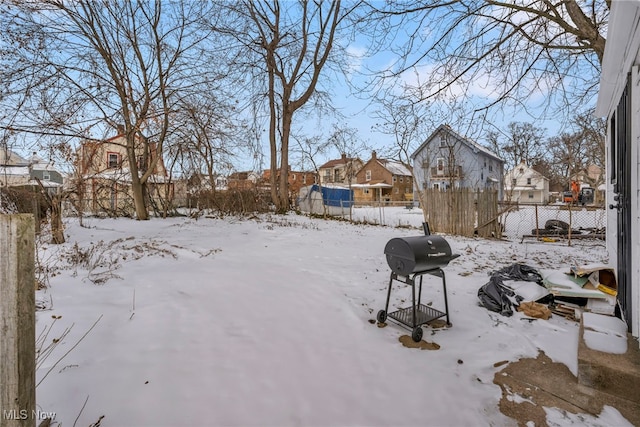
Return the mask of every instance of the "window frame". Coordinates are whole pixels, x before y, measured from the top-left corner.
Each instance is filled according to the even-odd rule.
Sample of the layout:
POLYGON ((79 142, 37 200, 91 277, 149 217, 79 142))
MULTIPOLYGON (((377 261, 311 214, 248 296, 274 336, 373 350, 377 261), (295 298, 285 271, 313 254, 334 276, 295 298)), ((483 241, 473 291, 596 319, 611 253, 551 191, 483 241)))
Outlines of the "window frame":
POLYGON ((120 153, 114 152, 107 152, 107 169, 119 169, 121 166, 121 157, 120 153), (113 162, 112 160, 112 156, 114 160, 113 162))

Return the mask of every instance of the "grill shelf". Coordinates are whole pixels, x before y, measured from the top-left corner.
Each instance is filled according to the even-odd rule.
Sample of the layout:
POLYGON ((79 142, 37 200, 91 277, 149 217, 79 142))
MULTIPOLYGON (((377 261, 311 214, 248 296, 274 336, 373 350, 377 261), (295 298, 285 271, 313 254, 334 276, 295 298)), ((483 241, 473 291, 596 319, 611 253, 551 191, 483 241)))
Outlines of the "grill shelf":
POLYGON ((377 317, 378 322, 384 323, 388 317, 407 327, 412 330, 412 338, 416 343, 422 339, 423 331, 420 326, 441 317, 446 316, 446 321, 447 325, 451 325, 449 318, 445 272, 440 268, 437 269, 417 272, 408 276, 402 276, 392 271, 390 277, 385 309, 378 312, 377 317), (422 282, 425 274, 441 277, 443 286, 445 309, 444 313, 429 306, 421 304, 422 282), (399 309, 390 313, 388 312, 392 287, 394 280, 410 285, 412 292, 412 306, 399 309), (416 299, 416 279, 419 278, 418 283, 418 296, 416 299))
POLYGON ((413 319, 413 307, 404 308, 387 314, 388 317, 393 319, 406 326, 411 327, 415 325, 422 325, 446 315, 445 313, 420 303, 416 308, 416 320, 413 319))

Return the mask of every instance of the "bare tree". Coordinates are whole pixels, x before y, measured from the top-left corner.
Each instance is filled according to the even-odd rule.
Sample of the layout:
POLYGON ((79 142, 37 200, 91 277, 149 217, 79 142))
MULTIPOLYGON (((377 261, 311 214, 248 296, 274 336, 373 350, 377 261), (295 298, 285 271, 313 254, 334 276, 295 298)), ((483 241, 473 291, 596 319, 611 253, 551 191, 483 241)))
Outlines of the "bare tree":
MULTIPOLYGON (((325 155, 330 147, 330 141, 322 141, 321 136, 307 137, 301 138, 294 136, 295 145, 292 149, 292 153, 298 154, 300 161, 300 165, 304 173, 308 170, 307 164, 310 164, 313 172, 314 179, 311 183, 307 182, 307 184, 314 184, 315 177, 318 177, 317 184, 319 188, 322 193, 322 182, 320 178, 319 166, 317 162, 318 157, 325 155)), ((323 215, 326 219, 327 213, 327 207, 323 202, 323 215)), ((307 197, 311 196, 310 192, 308 192, 307 197)))
MULTIPOLYGON (((409 167, 412 175, 413 187, 423 207, 423 212, 425 223, 429 220, 425 206, 426 201, 420 171, 430 167, 424 164, 422 168, 417 168, 412 165, 411 154, 423 141, 426 130, 428 112, 425 103, 421 103, 411 97, 407 91, 401 95, 387 98, 379 101, 380 109, 376 112, 375 116, 378 121, 375 127, 379 132, 390 135, 394 138, 394 143, 391 156, 409 167)), ((425 159, 426 163, 431 160, 425 159)))
MULTIPOLYGON (((167 152, 169 157, 175 160, 180 166, 180 170, 184 172, 190 177, 209 184, 211 189, 215 190, 215 181, 219 174, 229 170, 233 162, 240 153, 248 148, 246 143, 249 139, 249 128, 241 118, 237 118, 238 110, 234 104, 207 94, 198 94, 180 101, 178 111, 173 115, 174 126, 168 140, 167 152)), ((230 95, 227 99, 232 99, 230 95)))
POLYGON ((590 177, 586 170, 583 171, 586 178, 590 180, 589 184, 595 188, 604 183, 605 177, 604 173, 606 166, 606 120, 601 118, 596 117, 592 109, 575 117, 574 121, 574 125, 586 144, 586 166, 593 165, 597 166, 601 172, 598 177, 590 177))
POLYGON ((590 177, 588 170, 590 165, 595 165, 604 171, 605 165, 605 141, 606 123, 603 119, 597 118, 588 112, 576 115, 572 122, 572 128, 575 132, 567 132, 549 140, 549 153, 548 162, 552 177, 567 189, 573 176, 581 175, 590 186, 596 187, 604 182, 604 172, 596 177, 590 177))
MULTIPOLYGON (((316 137, 300 139, 294 136, 297 146, 293 151, 299 153, 303 167, 307 163, 311 164, 316 177, 318 177, 317 184, 322 192, 322 180, 317 160, 319 156, 326 155, 333 147, 345 158, 344 177, 340 176, 336 178, 336 182, 347 182, 347 187, 351 192, 353 182, 358 169, 356 158, 359 154, 368 149, 358 136, 357 129, 335 123, 332 126, 332 131, 327 139, 317 135, 316 137)), ((327 217, 327 206, 323 204, 323 215, 327 217)), ((349 214, 352 220, 352 213, 350 209, 349 214)))
POLYGON ((386 36, 389 42, 383 46, 397 54, 397 62, 384 70, 377 82, 381 84, 404 75, 407 70, 419 70, 424 78, 419 82, 425 98, 434 101, 439 99, 463 97, 468 101, 475 116, 481 118, 508 106, 516 110, 523 110, 537 117, 534 108, 542 107, 546 113, 567 117, 591 102, 596 93, 605 45, 605 35, 609 11, 609 0, 519 0, 515 1, 475 0, 441 1, 429 0, 400 0, 381 3, 373 2, 369 29, 375 36, 376 47, 382 44, 381 39, 386 36))
POLYGON ((340 0, 325 2, 312 2, 305 0, 293 2, 276 0, 263 2, 245 0, 231 9, 240 18, 241 30, 228 29, 224 31, 236 37, 249 52, 257 55, 259 61, 249 64, 260 71, 252 73, 254 78, 266 79, 263 95, 266 96, 269 119, 270 175, 271 193, 277 212, 285 212, 289 207, 288 172, 289 167, 290 141, 295 114, 317 95, 316 89, 322 73, 326 66, 332 63, 332 55, 336 54, 336 36, 351 9, 343 8, 340 0))
POLYGON ((100 140, 99 134, 105 135, 123 124, 136 215, 141 221, 148 218, 146 187, 161 157, 170 127, 178 94, 197 90, 197 81, 207 64, 198 48, 208 34, 198 25, 202 17, 211 13, 212 4, 204 2, 77 2, 61 0, 44 0, 40 2, 16 2, 6 8, 3 16, 13 36, 22 46, 12 63, 9 86, 17 93, 27 93, 27 101, 17 110, 20 117, 13 120, 11 127, 20 132, 43 136, 100 140), (147 161, 144 168, 138 167, 140 155, 147 161))
POLYGON ((583 139, 577 134, 564 133, 556 137, 550 139, 549 143, 552 159, 553 175, 558 178, 564 187, 568 188, 570 183, 571 177, 585 168, 585 162, 587 157, 586 146, 583 139))
POLYGON ((336 150, 348 160, 345 169, 345 178, 351 190, 353 182, 358 171, 358 166, 353 162, 361 155, 366 152, 370 152, 371 148, 359 137, 357 129, 341 124, 334 123, 332 132, 329 136, 328 141, 336 150))
POLYGON ((528 166, 533 166, 540 162, 547 151, 545 137, 546 129, 534 126, 532 123, 510 122, 505 133, 501 133, 497 131, 489 131, 486 138, 492 151, 505 160, 505 165, 509 171, 523 162, 528 166))

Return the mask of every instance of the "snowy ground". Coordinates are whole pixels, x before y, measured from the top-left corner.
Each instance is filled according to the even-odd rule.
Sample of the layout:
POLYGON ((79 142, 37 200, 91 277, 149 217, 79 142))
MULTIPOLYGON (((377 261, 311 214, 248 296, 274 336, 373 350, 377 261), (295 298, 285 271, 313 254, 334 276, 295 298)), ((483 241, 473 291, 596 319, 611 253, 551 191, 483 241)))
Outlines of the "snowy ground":
MULTIPOLYGON (((40 411, 57 413, 56 420, 64 426, 88 426, 104 415, 100 426, 412 426, 517 425, 498 411, 501 389, 493 383, 496 362, 536 356, 539 350, 577 372, 578 324, 554 316, 549 321, 523 322, 519 313, 507 319, 478 305, 477 290, 487 281, 488 273, 517 261, 541 268, 564 268, 574 263, 601 262, 606 256, 603 245, 566 246, 446 237, 455 252, 462 255, 446 268, 452 328, 433 330, 425 326, 424 340, 441 346, 437 351, 405 348, 398 339, 408 331, 393 323, 381 329, 372 320, 385 303, 389 274, 383 250, 389 238, 421 234, 418 229, 384 227, 311 219, 293 214, 245 219, 177 218, 139 222, 126 219, 85 219, 83 228, 73 219, 67 220, 67 244, 41 246, 38 258, 49 266, 49 288, 38 292, 37 298, 51 308, 37 313, 37 332, 51 328, 43 348, 67 328, 72 328, 47 357, 39 359, 37 398, 40 411), (81 339, 98 319, 94 329, 81 339)), ((629 425, 616 410, 608 406, 599 418, 571 416, 549 410, 548 421, 560 425, 629 425)), ((426 275, 422 301, 442 310, 443 294, 439 279, 426 275)), ((393 307, 406 307, 410 298, 410 287, 397 285, 391 294, 393 307)), ((416 227, 423 221, 420 214, 405 212, 416 217, 416 227)))

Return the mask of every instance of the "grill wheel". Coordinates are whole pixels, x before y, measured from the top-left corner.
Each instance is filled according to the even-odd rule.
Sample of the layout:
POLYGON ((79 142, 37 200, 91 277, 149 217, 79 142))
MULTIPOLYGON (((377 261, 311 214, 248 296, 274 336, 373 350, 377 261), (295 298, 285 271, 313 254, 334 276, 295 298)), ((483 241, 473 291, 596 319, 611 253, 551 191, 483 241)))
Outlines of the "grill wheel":
POLYGON ((414 327, 412 334, 412 338, 414 342, 419 342, 422 340, 423 334, 423 329, 419 326, 415 328, 414 327))

